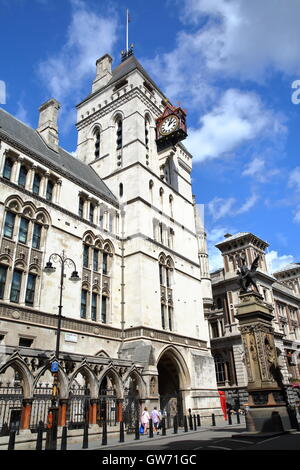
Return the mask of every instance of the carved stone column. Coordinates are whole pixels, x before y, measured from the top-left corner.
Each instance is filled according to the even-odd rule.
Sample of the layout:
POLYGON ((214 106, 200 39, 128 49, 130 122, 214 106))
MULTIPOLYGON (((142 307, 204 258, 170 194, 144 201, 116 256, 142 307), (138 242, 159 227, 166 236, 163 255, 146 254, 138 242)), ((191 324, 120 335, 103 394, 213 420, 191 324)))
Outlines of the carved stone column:
POLYGON ((287 409, 285 398, 285 393, 283 388, 274 339, 274 330, 272 326, 272 321, 274 317, 272 314, 273 307, 269 304, 265 303, 262 296, 256 292, 250 291, 239 295, 240 301, 238 308, 238 312, 236 316, 239 321, 239 328, 241 333, 245 356, 245 362, 248 378, 248 383, 247 390, 249 394, 248 411, 246 418, 247 431, 254 432, 276 432, 291 429, 291 425, 287 409))

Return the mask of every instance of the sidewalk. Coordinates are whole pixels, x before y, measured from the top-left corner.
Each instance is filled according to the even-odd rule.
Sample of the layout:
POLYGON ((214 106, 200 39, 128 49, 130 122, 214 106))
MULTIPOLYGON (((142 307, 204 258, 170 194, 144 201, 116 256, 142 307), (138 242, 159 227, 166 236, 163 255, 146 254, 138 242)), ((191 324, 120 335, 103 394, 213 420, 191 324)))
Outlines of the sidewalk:
MULTIPOLYGON (((133 446, 145 445, 145 444, 149 445, 154 442, 157 446, 161 441, 162 445, 167 439, 168 441, 180 440, 187 436, 196 438, 197 434, 218 430, 222 431, 226 428, 226 431, 239 432, 245 428, 245 424, 243 422, 239 425, 227 425, 225 421, 224 425, 214 426, 198 427, 196 431, 190 429, 188 432, 184 432, 184 428, 179 428, 177 434, 174 434, 173 428, 167 429, 166 436, 158 435, 154 434, 153 439, 148 436, 140 435, 140 440, 135 440, 135 434, 125 435, 125 443, 119 443, 119 434, 109 435, 107 436, 108 445, 102 445, 102 434, 100 434, 98 439, 89 440, 89 446, 87 450, 105 450, 122 448, 123 449, 129 449, 133 446)), ((67 450, 82 450, 82 442, 77 443, 68 443, 67 450)))

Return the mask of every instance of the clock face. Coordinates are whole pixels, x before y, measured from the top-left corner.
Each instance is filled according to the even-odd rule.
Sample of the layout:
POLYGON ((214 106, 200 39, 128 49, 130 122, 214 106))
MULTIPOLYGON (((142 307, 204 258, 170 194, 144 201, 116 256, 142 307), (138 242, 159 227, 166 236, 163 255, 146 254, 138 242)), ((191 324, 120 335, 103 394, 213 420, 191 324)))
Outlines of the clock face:
POLYGON ((176 115, 171 115, 165 118, 160 126, 159 130, 160 134, 165 135, 167 135, 175 131, 179 126, 179 120, 176 115))

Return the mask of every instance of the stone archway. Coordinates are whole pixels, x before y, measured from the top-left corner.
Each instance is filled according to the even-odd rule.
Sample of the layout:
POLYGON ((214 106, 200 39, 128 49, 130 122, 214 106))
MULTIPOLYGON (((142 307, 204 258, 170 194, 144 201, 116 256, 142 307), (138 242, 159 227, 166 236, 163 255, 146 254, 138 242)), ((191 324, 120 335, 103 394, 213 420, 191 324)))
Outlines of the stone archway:
POLYGON ((172 347, 167 347, 161 354, 157 362, 158 376, 158 391, 160 398, 160 408, 166 418, 167 427, 172 427, 174 418, 177 414, 180 426, 183 424, 184 397, 182 391, 189 385, 190 379, 187 366, 182 356, 176 348, 172 347))

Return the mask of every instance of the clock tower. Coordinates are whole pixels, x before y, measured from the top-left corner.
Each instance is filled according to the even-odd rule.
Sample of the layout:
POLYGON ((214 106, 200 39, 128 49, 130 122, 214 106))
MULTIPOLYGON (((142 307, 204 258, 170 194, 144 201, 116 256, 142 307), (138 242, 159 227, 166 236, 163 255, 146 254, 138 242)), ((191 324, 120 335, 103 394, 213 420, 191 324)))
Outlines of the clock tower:
POLYGON ((195 202, 193 198, 191 182, 192 157, 181 142, 187 135, 185 110, 172 105, 131 52, 122 56, 122 62, 112 70, 112 59, 108 54, 98 60, 92 92, 77 106, 78 158, 90 165, 119 200, 120 229, 116 241, 117 248, 115 257, 119 260, 114 268, 114 288, 118 294, 112 303, 114 327, 122 327, 121 337, 126 338, 120 345, 119 356, 143 363, 145 383, 149 386, 149 405, 162 405, 163 397, 175 397, 184 409, 202 410, 207 407, 218 412, 220 405, 216 384, 214 362, 210 353, 208 327, 204 314, 204 308, 212 297, 208 266, 204 269, 200 266, 199 241, 203 233, 199 233, 195 202))

